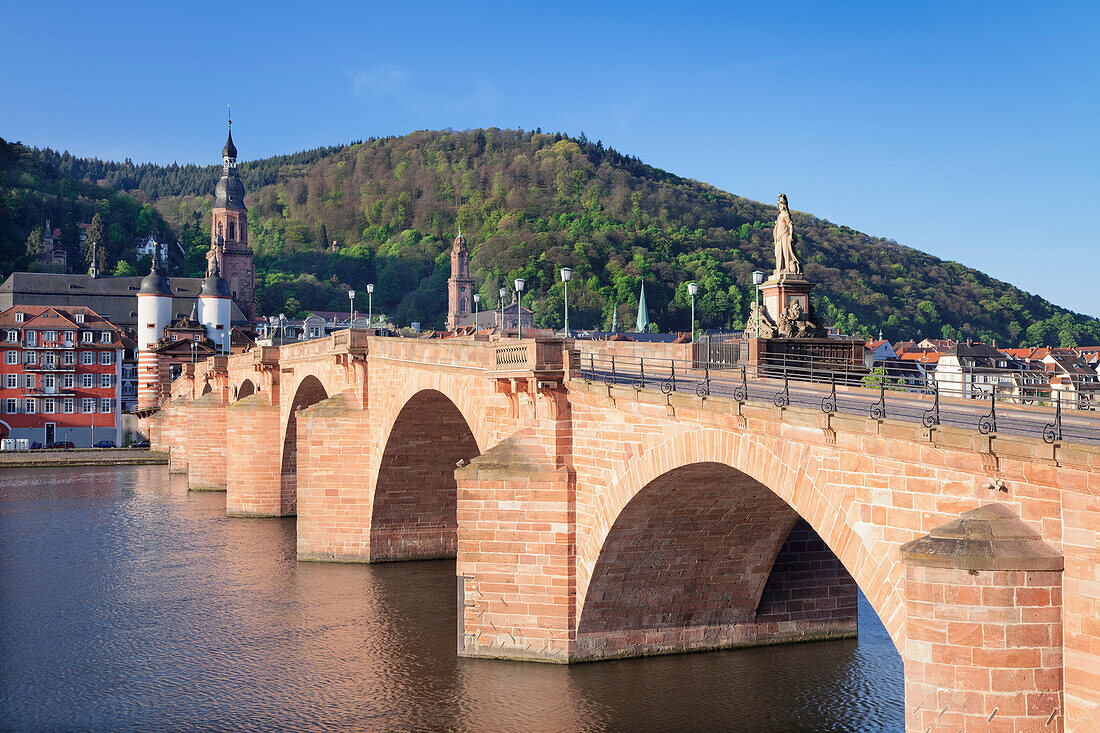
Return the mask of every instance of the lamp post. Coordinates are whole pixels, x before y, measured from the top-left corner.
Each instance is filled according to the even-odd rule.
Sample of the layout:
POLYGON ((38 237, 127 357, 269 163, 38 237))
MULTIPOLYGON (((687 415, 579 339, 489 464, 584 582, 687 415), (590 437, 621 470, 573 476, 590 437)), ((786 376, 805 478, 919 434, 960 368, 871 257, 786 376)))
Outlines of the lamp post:
POLYGON ((521 310, 522 292, 524 288, 525 282, 522 278, 516 278, 514 281, 514 286, 517 293, 517 338, 522 339, 522 325, 521 310))
POLYGON ((691 299, 691 343, 694 343, 695 317, 695 300, 698 290, 698 284, 693 281, 687 284, 687 288, 691 299))
POLYGON ((764 272, 757 270, 752 273, 753 282, 756 287, 756 323, 755 334, 756 338, 760 338, 760 286, 764 278, 764 272))
POLYGON ((568 282, 570 281, 572 272, 571 268, 564 267, 560 269, 560 274, 565 290, 565 312, 564 323, 565 337, 569 339, 570 335, 568 317, 569 312, 568 305, 568 282))
POLYGON ((506 293, 506 289, 503 287, 499 287, 499 303, 501 315, 500 326, 501 332, 501 336, 503 336, 505 328, 504 325, 504 301, 506 293))
POLYGON ((478 307, 480 299, 480 293, 473 293, 473 300, 475 307, 475 314, 474 327, 476 332, 478 328, 478 307))
POLYGON ((349 329, 351 329, 353 325, 354 313, 354 299, 356 295, 356 291, 352 289, 348 292, 350 304, 349 307, 349 329))
POLYGON ((373 304, 373 296, 374 284, 370 282, 366 287, 368 295, 368 328, 372 326, 373 318, 372 310, 373 304))

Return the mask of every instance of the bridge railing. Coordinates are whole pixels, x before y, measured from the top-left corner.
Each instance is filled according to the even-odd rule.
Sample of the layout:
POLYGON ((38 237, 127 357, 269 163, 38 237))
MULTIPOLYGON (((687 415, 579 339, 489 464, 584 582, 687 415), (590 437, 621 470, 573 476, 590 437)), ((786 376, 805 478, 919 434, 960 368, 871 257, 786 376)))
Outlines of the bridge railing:
POLYGON ((582 353, 573 372, 584 381, 673 393, 690 393, 702 398, 725 397, 741 402, 766 402, 778 407, 797 406, 821 410, 824 414, 847 413, 921 423, 930 428, 940 425, 977 428, 982 434, 1003 433, 1040 436, 1049 443, 1064 441, 1100 443, 1100 383, 1085 382, 1067 386, 1044 382, 1034 370, 1008 370, 973 368, 944 374, 926 373, 898 378, 880 370, 869 370, 861 365, 791 360, 782 363, 748 364, 737 367, 688 360, 582 353))
POLYGON ((571 348, 572 344, 571 340, 534 338, 525 340, 519 343, 507 343, 496 346, 494 352, 495 370, 500 371, 525 371, 542 372, 561 371, 564 367, 565 352, 571 348))

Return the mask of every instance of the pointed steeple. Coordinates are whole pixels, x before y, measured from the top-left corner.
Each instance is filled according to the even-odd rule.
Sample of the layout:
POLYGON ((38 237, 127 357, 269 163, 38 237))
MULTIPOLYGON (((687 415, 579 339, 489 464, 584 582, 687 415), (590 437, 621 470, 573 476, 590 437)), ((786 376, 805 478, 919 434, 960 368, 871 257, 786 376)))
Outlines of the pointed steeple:
POLYGON ((644 287, 644 281, 641 286, 636 325, 636 332, 644 332, 648 331, 650 322, 649 320, 644 287))

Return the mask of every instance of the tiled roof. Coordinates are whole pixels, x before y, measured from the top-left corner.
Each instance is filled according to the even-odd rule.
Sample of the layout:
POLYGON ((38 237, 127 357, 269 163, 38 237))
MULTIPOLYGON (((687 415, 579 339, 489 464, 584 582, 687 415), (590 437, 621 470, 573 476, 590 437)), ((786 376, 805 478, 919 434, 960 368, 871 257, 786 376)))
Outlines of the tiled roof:
MULTIPOLYGON (((137 325, 137 294, 144 276, 100 277, 93 278, 86 274, 67 274, 14 272, 0 286, 0 310, 14 306, 53 305, 63 308, 86 305, 116 325, 130 328, 137 325)), ((190 313, 203 283, 203 278, 170 278, 173 297, 173 319, 190 313)), ((231 323, 247 326, 247 320, 234 301, 231 307, 231 323)))

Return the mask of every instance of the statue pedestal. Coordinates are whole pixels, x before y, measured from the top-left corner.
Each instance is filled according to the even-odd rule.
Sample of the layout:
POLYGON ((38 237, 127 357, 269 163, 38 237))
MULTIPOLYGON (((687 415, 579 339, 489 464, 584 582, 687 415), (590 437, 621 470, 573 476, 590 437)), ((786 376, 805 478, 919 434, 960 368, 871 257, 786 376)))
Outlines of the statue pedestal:
POLYGON ((760 286, 764 309, 764 314, 774 322, 778 323, 780 315, 786 312, 790 305, 795 302, 799 303, 804 318, 808 318, 810 311, 809 293, 816 285, 808 281, 801 275, 793 275, 785 273, 773 276, 760 286))

